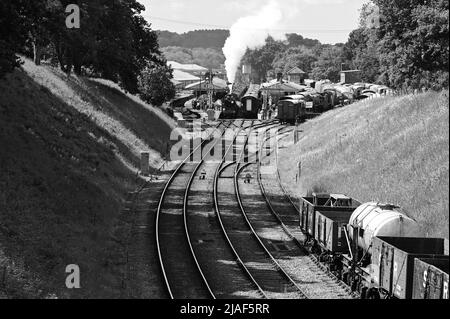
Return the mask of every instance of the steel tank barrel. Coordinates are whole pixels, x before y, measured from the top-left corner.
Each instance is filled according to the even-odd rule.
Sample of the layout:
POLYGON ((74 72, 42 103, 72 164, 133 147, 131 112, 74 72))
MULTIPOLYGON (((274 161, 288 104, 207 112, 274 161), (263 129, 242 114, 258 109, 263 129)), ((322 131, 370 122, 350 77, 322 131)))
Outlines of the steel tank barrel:
POLYGON ((393 205, 370 202, 361 205, 354 211, 349 221, 348 227, 348 231, 350 238, 354 243, 356 239, 359 247, 365 251, 369 251, 374 237, 380 236, 391 237, 421 237, 421 231, 419 226, 416 221, 408 216, 393 205))

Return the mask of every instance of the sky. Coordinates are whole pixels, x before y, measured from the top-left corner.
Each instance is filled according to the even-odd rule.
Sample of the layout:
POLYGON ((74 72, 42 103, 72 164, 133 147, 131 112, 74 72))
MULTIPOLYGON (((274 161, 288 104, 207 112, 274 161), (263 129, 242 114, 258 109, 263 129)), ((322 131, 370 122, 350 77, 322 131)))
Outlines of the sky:
MULTIPOLYGON (((254 14, 259 8, 270 0, 139 0, 147 8, 143 16, 151 23, 154 30, 167 30, 180 33, 198 29, 229 29, 239 18, 254 14)), ((358 26, 359 18, 359 9, 369 0, 271 0, 279 3, 284 12, 284 23, 274 31, 286 31, 286 33, 297 33, 309 38, 317 39, 324 43, 343 43, 347 41, 349 33, 358 26)))

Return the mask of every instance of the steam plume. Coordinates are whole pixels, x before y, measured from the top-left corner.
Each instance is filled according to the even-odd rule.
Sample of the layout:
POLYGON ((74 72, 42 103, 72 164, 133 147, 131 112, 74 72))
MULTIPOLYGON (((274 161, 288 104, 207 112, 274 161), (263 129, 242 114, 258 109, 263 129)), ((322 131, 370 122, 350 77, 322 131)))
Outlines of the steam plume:
POLYGON ((283 19, 283 12, 281 7, 277 1, 271 0, 254 15, 240 18, 230 29, 230 35, 224 44, 223 52, 226 58, 225 65, 228 79, 231 83, 235 83, 235 77, 242 58, 248 48, 253 49, 263 46, 267 37, 270 35, 276 40, 285 40, 285 34, 280 31, 270 31, 279 28, 283 19))

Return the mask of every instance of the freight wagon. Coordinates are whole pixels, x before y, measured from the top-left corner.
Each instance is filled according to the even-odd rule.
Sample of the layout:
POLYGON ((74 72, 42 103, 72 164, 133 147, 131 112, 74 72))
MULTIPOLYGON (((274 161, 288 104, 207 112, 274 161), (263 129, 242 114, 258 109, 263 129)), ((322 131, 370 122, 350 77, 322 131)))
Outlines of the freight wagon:
POLYGON ((435 258, 439 255, 444 255, 444 240, 440 238, 393 237, 375 237, 373 243, 373 248, 371 261, 372 263, 370 272, 371 276, 367 288, 373 293, 379 294, 382 297, 394 297, 402 299, 411 299, 413 294, 414 264, 414 259, 421 258, 435 258))
POLYGON ((345 195, 337 194, 313 193, 311 197, 304 197, 300 198, 300 206, 299 217, 301 229, 305 231, 310 240, 315 238, 316 234, 316 211, 320 211, 322 215, 328 212, 353 212, 360 204, 360 202, 345 195))
POLYGON ((395 205, 371 202, 363 204, 345 195, 313 193, 312 197, 304 197, 300 199, 299 219, 301 228, 307 237, 305 245, 310 251, 318 255, 320 261, 326 264, 329 270, 353 289, 351 290, 360 292, 362 298, 400 298, 405 299, 414 298, 448 298, 448 256, 444 256, 444 240, 440 238, 422 238, 419 224, 395 205), (424 260, 430 266, 423 266, 418 260, 424 260), (425 270, 431 277, 424 276, 425 270))
POLYGON ((449 282, 449 256, 440 256, 433 258, 416 258, 414 261, 414 266, 413 299, 449 299, 449 294, 448 290, 449 282))
POLYGON ((348 222, 353 212, 352 208, 348 209, 331 211, 323 208, 317 208, 315 216, 315 224, 317 228, 314 237, 320 249, 320 253, 327 251, 333 252, 333 255, 337 254, 346 253, 348 252, 348 246, 346 240, 344 229, 348 222))

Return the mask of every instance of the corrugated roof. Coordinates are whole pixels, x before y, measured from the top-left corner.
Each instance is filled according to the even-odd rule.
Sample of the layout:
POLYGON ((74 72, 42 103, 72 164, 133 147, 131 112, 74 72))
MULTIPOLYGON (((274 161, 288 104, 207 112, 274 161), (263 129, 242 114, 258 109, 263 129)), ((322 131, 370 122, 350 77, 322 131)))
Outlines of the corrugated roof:
POLYGON ((305 87, 305 86, 300 85, 293 82, 284 81, 282 82, 271 82, 262 84, 262 88, 266 90, 285 91, 289 92, 296 91, 303 91, 305 87))
POLYGON ((174 69, 173 74, 173 79, 176 81, 199 81, 200 79, 200 78, 189 73, 176 69, 174 69))
MULTIPOLYGON (((228 86, 226 81, 220 79, 215 77, 214 79, 213 77, 213 86, 215 90, 228 90, 228 86)), ((192 84, 187 86, 186 89, 193 90, 206 90, 206 81, 200 81, 196 83, 194 83, 192 84)))
POLYGON ((178 70, 190 72, 206 72, 209 70, 208 69, 198 65, 194 64, 183 64, 173 61, 168 61, 167 64, 171 66, 174 70, 178 70))

